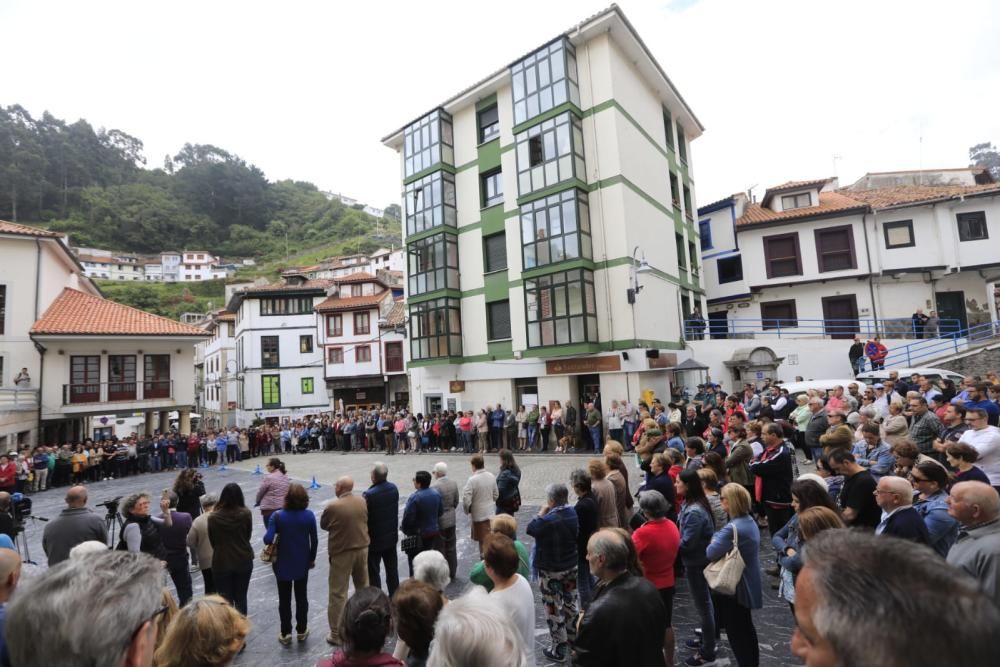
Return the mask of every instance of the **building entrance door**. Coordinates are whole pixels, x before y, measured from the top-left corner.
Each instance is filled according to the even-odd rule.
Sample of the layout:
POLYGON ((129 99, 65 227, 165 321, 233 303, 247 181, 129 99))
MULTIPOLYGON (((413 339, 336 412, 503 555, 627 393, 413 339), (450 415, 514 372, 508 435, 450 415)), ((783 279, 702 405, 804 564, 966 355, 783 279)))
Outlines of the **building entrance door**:
POLYGON ((426 395, 425 400, 426 414, 431 414, 440 413, 442 410, 442 395, 426 395))
MULTIPOLYGON (((968 321, 964 295, 964 291, 954 291, 950 292, 935 292, 935 299, 937 314, 940 320, 957 320, 960 331, 968 329, 968 321)), ((939 324, 939 335, 957 334, 954 323, 939 324)))
POLYGON ((856 295, 822 297, 822 304, 824 319, 824 328, 827 335, 834 339, 851 339, 857 335, 859 331, 856 295))
POLYGON ((712 312, 708 314, 709 322, 708 321, 710 336, 711 339, 727 339, 728 327, 728 311, 721 311, 717 312, 712 312))

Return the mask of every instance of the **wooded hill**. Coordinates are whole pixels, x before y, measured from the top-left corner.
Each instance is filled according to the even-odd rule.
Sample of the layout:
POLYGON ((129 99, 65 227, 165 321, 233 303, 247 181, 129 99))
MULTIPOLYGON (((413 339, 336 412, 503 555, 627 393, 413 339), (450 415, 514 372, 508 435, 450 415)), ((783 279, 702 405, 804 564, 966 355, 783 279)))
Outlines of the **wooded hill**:
POLYGON ((212 145, 185 144, 176 155, 166 157, 161 168, 147 169, 142 140, 118 129, 95 129, 84 119, 70 124, 46 112, 34 119, 22 106, 0 107, 0 218, 69 233, 74 245, 143 253, 194 247, 224 256, 283 257, 286 251, 286 234, 291 253, 336 241, 349 243, 361 253, 400 241, 399 206, 390 204, 382 221, 327 197, 312 183, 287 180, 270 183, 259 168, 235 154, 212 145))

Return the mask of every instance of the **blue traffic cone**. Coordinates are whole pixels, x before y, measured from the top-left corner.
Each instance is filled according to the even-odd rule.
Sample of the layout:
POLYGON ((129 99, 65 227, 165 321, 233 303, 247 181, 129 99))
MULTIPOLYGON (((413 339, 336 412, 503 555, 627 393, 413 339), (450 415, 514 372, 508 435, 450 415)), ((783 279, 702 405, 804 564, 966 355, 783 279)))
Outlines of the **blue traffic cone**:
POLYGON ((224 471, 228 470, 226 464, 223 462, 220 464, 219 471, 224 471))
POLYGON ((255 470, 252 474, 255 475, 263 475, 260 465, 258 463, 255 470))
POLYGON ((309 487, 307 487, 311 490, 313 490, 321 488, 321 485, 317 483, 315 476, 312 476, 312 481, 309 487))
POLYGON ((206 460, 203 460, 201 463, 200 468, 204 469, 208 469, 210 467, 209 466, 206 460))

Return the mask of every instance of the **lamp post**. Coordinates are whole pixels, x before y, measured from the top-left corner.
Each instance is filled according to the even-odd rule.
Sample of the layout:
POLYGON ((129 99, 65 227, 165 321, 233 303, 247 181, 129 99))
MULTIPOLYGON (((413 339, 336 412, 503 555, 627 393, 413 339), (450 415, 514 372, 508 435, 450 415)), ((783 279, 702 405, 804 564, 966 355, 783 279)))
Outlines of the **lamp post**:
POLYGON ((627 290, 627 302, 632 305, 635 304, 638 293, 644 288, 639 282, 639 273, 650 273, 652 270, 643 253, 641 259, 637 259, 636 255, 639 251, 639 246, 636 246, 633 251, 631 259, 630 270, 630 286, 627 290))

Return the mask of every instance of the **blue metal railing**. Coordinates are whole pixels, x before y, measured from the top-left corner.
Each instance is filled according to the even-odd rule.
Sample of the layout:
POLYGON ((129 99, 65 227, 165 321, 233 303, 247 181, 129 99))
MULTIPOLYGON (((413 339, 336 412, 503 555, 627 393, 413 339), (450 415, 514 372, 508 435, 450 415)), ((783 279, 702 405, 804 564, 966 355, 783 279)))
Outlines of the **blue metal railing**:
POLYGON ((937 358, 950 354, 963 352, 978 344, 1000 338, 1000 321, 979 324, 966 329, 946 334, 936 338, 920 340, 910 344, 894 347, 890 349, 885 360, 885 367, 909 367, 920 366, 919 362, 937 358))
MULTIPOLYGON (((696 340, 704 338, 754 338, 763 336, 790 337, 818 336, 836 338, 850 338, 856 335, 865 339, 877 336, 888 339, 916 338, 910 318, 844 319, 767 318, 763 319, 731 318, 725 320, 717 319, 697 320, 687 319, 683 321, 686 340, 696 340)), ((923 336, 954 336, 961 333, 961 322, 957 319, 940 319, 936 331, 925 331, 923 336)))

